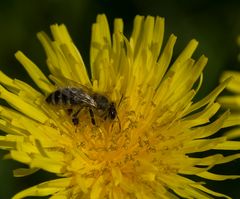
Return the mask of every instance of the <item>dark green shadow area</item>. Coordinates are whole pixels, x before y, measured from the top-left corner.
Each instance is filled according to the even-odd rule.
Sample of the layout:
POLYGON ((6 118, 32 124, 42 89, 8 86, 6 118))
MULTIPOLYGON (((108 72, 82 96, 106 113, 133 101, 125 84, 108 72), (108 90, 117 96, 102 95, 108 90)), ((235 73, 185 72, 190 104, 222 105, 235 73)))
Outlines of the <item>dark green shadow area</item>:
MULTIPOLYGON (((240 70, 240 63, 237 62, 237 56, 240 50, 236 43, 236 39, 240 32, 240 1, 236 0, 221 0, 217 1, 203 0, 190 1, 176 0, 131 0, 127 1, 99 0, 44 0, 40 1, 22 0, 10 0, 6 1, 0 1, 0 69, 11 77, 17 78, 25 81, 34 86, 35 86, 22 67, 14 58, 14 54, 17 50, 21 50, 48 75, 44 51, 36 37, 36 33, 43 30, 50 34, 49 25, 56 23, 65 23, 87 66, 89 66, 89 50, 91 30, 91 26, 95 19, 97 14, 105 12, 109 20, 111 26, 114 18, 119 17, 124 19, 124 28, 127 36, 131 34, 132 26, 135 14, 159 16, 165 17, 166 26, 164 42, 173 33, 178 37, 174 53, 175 58, 193 37, 199 41, 199 46, 193 57, 197 59, 203 54, 210 58, 204 73, 204 81, 196 100, 206 96, 218 83, 219 77, 224 70, 229 69, 240 70)), ((11 170, 24 166, 11 160, 0 160, 0 199, 8 199, 15 193, 25 188, 55 177, 55 176, 42 171, 27 177, 21 178, 14 178, 11 170)), ((239 181, 228 181, 222 182, 216 182, 208 181, 208 187, 212 189, 229 195, 236 199, 240 197, 239 181)), ((240 174, 240 166, 239 159, 222 167, 216 167, 214 171, 222 173, 235 173, 240 174)), ((0 158, 5 152, 0 151, 0 158)))

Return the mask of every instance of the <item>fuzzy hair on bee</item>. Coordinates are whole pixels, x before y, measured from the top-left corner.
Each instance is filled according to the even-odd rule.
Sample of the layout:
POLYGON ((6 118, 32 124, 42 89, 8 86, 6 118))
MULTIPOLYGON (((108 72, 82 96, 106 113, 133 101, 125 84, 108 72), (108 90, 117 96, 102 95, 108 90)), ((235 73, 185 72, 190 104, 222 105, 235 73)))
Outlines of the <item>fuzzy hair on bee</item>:
POLYGON ((117 113, 116 108, 114 102, 110 101, 107 97, 101 94, 92 91, 92 90, 85 86, 81 85, 76 85, 76 82, 74 86, 64 87, 59 88, 54 91, 47 96, 45 100, 48 104, 53 105, 59 105, 65 107, 68 111, 68 112, 72 114, 72 121, 74 125, 77 125, 79 122, 78 116, 82 109, 88 108, 91 119, 92 124, 96 126, 96 120, 95 122, 94 114, 96 114, 105 120, 108 119, 113 120, 117 117, 117 113), (77 109, 75 110, 77 111, 73 112, 73 108, 77 109))

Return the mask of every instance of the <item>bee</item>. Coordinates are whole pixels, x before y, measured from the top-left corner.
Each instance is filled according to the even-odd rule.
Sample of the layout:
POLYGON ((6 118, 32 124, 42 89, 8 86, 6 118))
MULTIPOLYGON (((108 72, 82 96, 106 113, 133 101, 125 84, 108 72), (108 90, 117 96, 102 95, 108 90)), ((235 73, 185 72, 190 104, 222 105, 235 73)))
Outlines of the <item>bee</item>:
POLYGON ((91 119, 92 124, 96 126, 96 122, 94 117, 94 113, 98 114, 98 115, 106 120, 108 118, 112 120, 114 120, 117 116, 117 112, 114 103, 110 101, 107 97, 101 94, 92 91, 88 88, 81 85, 81 86, 66 87, 60 88, 49 94, 45 100, 48 104, 55 105, 60 105, 67 108, 69 114, 72 114, 72 121, 74 125, 77 125, 79 122, 78 116, 81 111, 83 108, 87 108, 89 111, 91 119), (73 107, 77 107, 77 111, 73 113, 73 107))

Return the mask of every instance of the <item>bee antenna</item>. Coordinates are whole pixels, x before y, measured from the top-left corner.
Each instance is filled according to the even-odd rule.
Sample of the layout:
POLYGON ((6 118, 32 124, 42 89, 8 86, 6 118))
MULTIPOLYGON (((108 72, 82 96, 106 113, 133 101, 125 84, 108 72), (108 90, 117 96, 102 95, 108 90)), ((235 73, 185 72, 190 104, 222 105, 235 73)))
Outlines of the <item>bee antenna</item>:
POLYGON ((121 127, 121 123, 119 118, 117 114, 117 118, 119 126, 120 131, 121 133, 122 128, 121 127))
POLYGON ((123 99, 123 94, 122 94, 119 102, 117 106, 118 107, 119 107, 123 99))

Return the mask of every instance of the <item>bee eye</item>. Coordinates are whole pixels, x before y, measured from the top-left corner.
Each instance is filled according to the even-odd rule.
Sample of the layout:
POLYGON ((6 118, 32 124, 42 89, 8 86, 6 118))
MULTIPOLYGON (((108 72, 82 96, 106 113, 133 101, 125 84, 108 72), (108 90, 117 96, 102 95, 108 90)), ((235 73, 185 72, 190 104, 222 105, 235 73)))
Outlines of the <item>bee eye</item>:
POLYGON ((115 112, 111 112, 110 117, 112 118, 110 119, 115 119, 116 115, 115 112))
POLYGON ((117 114, 114 104, 111 104, 111 105, 109 109, 109 115, 112 120, 115 119, 115 118, 117 114))

